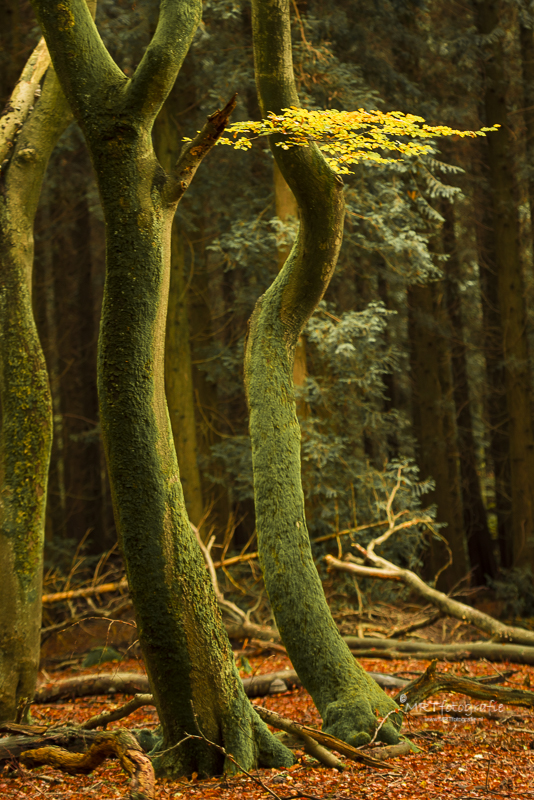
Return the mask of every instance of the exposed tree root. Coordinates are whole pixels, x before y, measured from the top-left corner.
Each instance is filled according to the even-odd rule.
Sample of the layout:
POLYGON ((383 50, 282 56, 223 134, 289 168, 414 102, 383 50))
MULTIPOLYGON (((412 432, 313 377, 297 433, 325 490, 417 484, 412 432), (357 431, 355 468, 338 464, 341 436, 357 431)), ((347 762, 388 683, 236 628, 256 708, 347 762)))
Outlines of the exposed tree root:
POLYGON ((125 730, 99 733, 86 753, 73 753, 54 745, 22 751, 19 758, 24 765, 30 768, 46 764, 71 774, 89 774, 107 758, 116 756, 130 779, 130 800, 155 800, 155 776, 151 761, 142 749, 133 735, 125 730))

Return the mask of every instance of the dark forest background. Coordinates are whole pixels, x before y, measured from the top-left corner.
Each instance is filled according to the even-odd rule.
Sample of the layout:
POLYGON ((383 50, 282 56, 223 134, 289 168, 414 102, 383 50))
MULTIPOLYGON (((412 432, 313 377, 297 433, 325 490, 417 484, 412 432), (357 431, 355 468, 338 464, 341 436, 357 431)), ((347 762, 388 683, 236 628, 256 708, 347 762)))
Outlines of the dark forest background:
MULTIPOLYGON (((295 372, 302 437, 303 478, 310 532, 314 540, 380 521, 399 466, 404 473, 403 500, 408 511, 431 507, 435 533, 420 525, 392 546, 395 559, 431 578, 447 560, 446 539, 455 559, 438 581, 447 591, 467 577, 473 585, 487 584, 515 600, 517 613, 534 613, 534 435, 532 413, 534 282, 533 247, 534 163, 534 9, 529 1, 298 0, 293 9, 295 69, 302 103, 311 108, 400 110, 421 115, 430 124, 473 129, 498 123, 501 129, 485 138, 440 142, 433 155, 382 166, 361 164, 345 179, 347 211, 342 255, 328 293, 308 324, 298 349, 295 372)), ((255 546, 251 456, 242 375, 243 347, 249 313, 287 255, 296 227, 294 199, 275 168, 267 143, 260 140, 246 153, 220 146, 203 163, 178 211, 173 238, 173 261, 166 358, 167 394, 189 515, 207 537, 215 533, 220 554, 255 546)), ((105 271, 104 225, 91 166, 80 131, 72 124, 51 159, 37 217, 34 307, 49 372, 54 404, 54 440, 46 530, 46 567, 67 565, 82 541, 87 555, 95 556, 115 545, 113 515, 100 436, 96 382, 97 337, 105 271)), ((155 126, 154 137, 162 164, 178 153, 182 137, 195 135, 207 116, 239 92, 234 121, 259 118, 254 82, 249 7, 238 0, 207 0, 202 23, 176 85, 155 126)), ((138 63, 158 19, 156 0, 106 0, 99 4, 97 22, 108 49, 127 75, 138 63)), ((39 34, 28 2, 4 0, 0 7, 0 101, 5 103, 39 34)), ((374 529, 352 535, 364 544, 374 529)))

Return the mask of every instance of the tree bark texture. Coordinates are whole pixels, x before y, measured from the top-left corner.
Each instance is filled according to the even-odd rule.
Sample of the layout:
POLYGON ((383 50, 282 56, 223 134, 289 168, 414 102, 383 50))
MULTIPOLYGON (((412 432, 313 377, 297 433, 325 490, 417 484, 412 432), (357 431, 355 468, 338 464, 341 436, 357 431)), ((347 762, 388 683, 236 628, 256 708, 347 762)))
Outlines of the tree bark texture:
MULTIPOLYGON (((448 543, 453 557, 452 565, 439 577, 439 587, 449 589, 465 577, 469 570, 464 530, 454 410, 450 369, 450 350, 444 329, 445 319, 443 283, 427 286, 412 286, 408 292, 410 356, 413 397, 412 403, 414 432, 419 445, 418 461, 422 479, 433 477, 436 488, 426 496, 426 502, 437 504, 437 522, 447 523, 441 532, 448 543)), ((433 578, 447 561, 448 555, 442 542, 432 539, 426 565, 429 579, 433 578)))
MULTIPOLYGON (((184 242, 175 219, 171 234, 171 268, 165 344, 165 382, 166 396, 186 507, 190 519, 194 525, 198 525, 204 514, 201 478, 198 463, 198 449, 196 427, 194 389, 193 384, 188 313, 188 301, 189 291, 184 242)), ((156 151, 163 168, 169 171, 178 157, 181 146, 179 130, 172 116, 172 107, 178 104, 172 93, 164 105, 157 119, 154 129, 154 136, 156 151)))
MULTIPOLYGON (((511 558, 513 566, 534 566, 534 439, 531 411, 531 387, 524 288, 519 240, 519 223, 516 206, 515 167, 512 156, 512 141, 507 115, 504 57, 501 37, 483 46, 485 84, 484 97, 484 117, 489 123, 502 125, 497 132, 485 138, 483 148, 492 204, 493 218, 492 223, 495 239, 495 265, 498 293, 498 305, 501 321, 504 362, 504 382, 508 415, 511 494, 512 551, 511 558)), ((483 35, 489 35, 499 24, 500 0, 474 0, 477 30, 483 35)))
POLYGON ((461 277, 454 226, 454 209, 449 203, 441 210, 445 220, 443 230, 444 251, 449 255, 446 271, 445 289, 447 310, 451 326, 452 339, 451 344, 451 368, 453 379, 453 393, 456 415, 456 424, 462 499, 463 521, 474 585, 483 585, 488 577, 496 578, 497 568, 479 477, 471 407, 464 325, 459 287, 461 277))
POLYGON ((42 96, 31 114, 30 109, 43 69, 43 58, 47 59, 46 48, 41 42, 30 58, 20 81, 26 84, 24 96, 7 109, 7 116, 15 110, 22 128, 18 134, 11 133, 11 158, 2 164, 0 200, 0 394, 2 413, 0 440, 0 562, 2 573, 0 584, 0 721, 15 718, 18 706, 33 697, 39 660, 41 612, 42 558, 48 474, 52 433, 52 407, 47 371, 33 316, 31 296, 33 257, 33 223, 43 178, 50 155, 59 136, 72 119, 53 70, 47 76, 42 96))
MULTIPOLYGON (((293 664, 323 718, 325 731, 353 745, 369 742, 377 726, 376 709, 382 717, 396 708, 351 656, 332 619, 312 557, 305 516, 300 463, 300 429, 296 413, 293 380, 294 353, 301 330, 327 288, 337 260, 342 238, 344 207, 342 181, 332 172, 314 145, 283 150, 272 141, 272 149, 281 172, 295 196, 299 207, 300 228, 294 247, 270 289, 259 299, 250 320, 245 355, 245 383, 250 413, 258 545, 265 583, 279 630, 293 664)), ((289 0, 253 0, 253 27, 256 79, 262 113, 299 105, 292 65, 289 0)), ((386 741, 397 741, 397 726, 389 719, 379 732, 386 741)))
POLYGON ((202 159, 220 136, 233 105, 211 116, 202 132, 183 151, 171 174, 166 173, 155 156, 151 136, 152 125, 175 80, 201 18, 201 3, 197 0, 171 0, 162 3, 157 29, 132 79, 128 79, 110 58, 82 0, 36 0, 34 4, 62 85, 86 139, 97 178, 107 229, 106 276, 99 343, 98 382, 100 413, 118 535, 123 554, 144 657, 162 727, 164 752, 157 761, 157 769, 168 776, 196 772, 205 775, 235 769, 232 762, 201 739, 189 740, 176 747, 186 734, 198 735, 197 722, 206 738, 223 747, 246 770, 258 763, 288 765, 294 760, 256 715, 243 690, 204 561, 186 513, 164 389, 164 346, 170 272, 171 228, 176 208, 202 159))

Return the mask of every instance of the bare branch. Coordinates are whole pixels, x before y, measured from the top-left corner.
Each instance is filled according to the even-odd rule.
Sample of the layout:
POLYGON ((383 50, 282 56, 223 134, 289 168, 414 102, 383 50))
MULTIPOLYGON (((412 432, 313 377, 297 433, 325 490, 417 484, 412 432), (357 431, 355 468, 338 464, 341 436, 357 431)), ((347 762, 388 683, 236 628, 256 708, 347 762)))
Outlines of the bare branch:
POLYGON ((343 763, 328 750, 302 730, 302 726, 295 722, 281 716, 275 712, 261 706, 254 705, 255 711, 265 723, 299 738, 302 742, 305 752, 328 768, 334 768, 340 771, 344 769, 343 763))
POLYGON ((398 580, 403 582, 438 608, 445 614, 470 623, 501 641, 530 645, 534 644, 534 633, 525 629, 505 625, 492 617, 478 610, 451 598, 447 595, 429 586, 410 570, 400 568, 383 558, 375 556, 373 552, 358 545, 358 549, 373 563, 381 568, 375 569, 339 560, 330 555, 326 555, 325 560, 328 565, 338 570, 354 574, 391 580, 398 580))
POLYGON ((218 110, 209 116, 203 128, 192 141, 185 145, 177 161, 173 171, 173 179, 167 185, 165 192, 165 198, 170 203, 179 201, 189 186, 201 162, 221 136, 236 105, 236 95, 235 93, 222 110, 218 110))
POLYGON ((101 594, 120 590, 128 588, 128 583, 125 576, 120 581, 106 584, 102 584, 86 588, 42 595, 42 604, 51 604, 62 601, 78 598, 83 598, 92 597, 101 594))
POLYGON ((18 131, 24 123, 33 105, 40 82, 50 63, 50 56, 44 38, 41 38, 28 60, 4 110, 0 119, 0 166, 4 162, 13 146, 13 141, 18 131))
POLYGON ((112 711, 108 711, 92 717, 84 722, 80 727, 85 730, 91 730, 101 726, 105 728, 108 723, 122 719, 128 716, 139 708, 148 705, 154 705, 154 699, 152 694, 136 694, 134 698, 119 708, 112 711))

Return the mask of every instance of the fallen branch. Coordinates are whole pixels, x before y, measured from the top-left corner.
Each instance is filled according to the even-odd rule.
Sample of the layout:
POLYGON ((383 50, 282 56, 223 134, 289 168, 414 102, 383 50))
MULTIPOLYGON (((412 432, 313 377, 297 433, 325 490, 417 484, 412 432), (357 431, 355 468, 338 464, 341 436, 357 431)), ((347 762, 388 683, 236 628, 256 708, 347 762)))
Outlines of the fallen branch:
POLYGON ((67 600, 78 598, 85 598, 128 588, 127 578, 122 578, 120 581, 111 583, 97 585, 80 589, 66 591, 42 595, 42 603, 45 605, 67 600))
POLYGON ((63 680, 53 684, 46 684, 38 689, 34 697, 33 703, 47 703, 84 696, 104 695, 117 693, 128 694, 146 693, 151 692, 147 676, 140 673, 117 673, 89 676, 80 676, 63 680))
POLYGON ((92 717, 81 724, 80 728, 84 730, 92 730, 101 727, 105 728, 110 723, 124 718, 128 716, 139 708, 148 705, 154 705, 153 694, 136 694, 133 699, 128 702, 121 707, 112 711, 108 711, 92 717))
POLYGON ((296 737, 301 741, 305 752, 328 768, 334 768, 342 771, 345 767, 340 760, 308 734, 304 732, 301 725, 288 719, 282 717, 275 712, 254 704, 255 711, 265 723, 296 737))
POLYGON ((485 684, 479 681, 451 674, 436 671, 437 661, 433 660, 423 675, 403 688, 394 700, 405 710, 409 710, 433 695, 442 692, 462 694, 477 699, 530 708, 534 707, 534 692, 485 684))
POLYGON ((380 768, 384 767, 380 759, 373 758, 362 753, 359 749, 355 748, 331 735, 302 724, 282 718, 277 714, 261 706, 254 705, 255 710, 265 723, 286 731, 289 724, 294 728, 293 733, 301 738, 303 735, 310 738, 320 745, 322 749, 335 750, 346 757, 371 767, 380 768))
POLYGON ((100 736, 102 732, 82 730, 78 727, 59 726, 55 727, 24 725, 12 723, 5 723, 0 726, 0 732, 14 734, 9 736, 0 738, 0 762, 18 758, 25 751, 51 745, 55 745, 66 749, 72 752, 85 752, 90 745, 100 736))
POLYGON ((330 567, 342 571, 361 576, 401 581, 419 594, 445 614, 471 624, 489 634, 498 641, 529 645, 534 645, 534 632, 524 629, 506 625, 478 610, 451 598, 445 594, 429 586, 410 570, 400 568, 388 561, 374 554, 374 548, 378 543, 382 543, 394 529, 392 529, 369 545, 366 550, 357 544, 358 549, 376 566, 370 567, 340 560, 330 555, 325 555, 325 560, 330 567))
POLYGON ((357 637, 344 637, 353 654, 359 658, 401 659, 405 658, 429 660, 436 658, 443 660, 453 661, 486 659, 495 662, 507 662, 534 665, 534 647, 506 644, 497 644, 490 642, 467 642, 455 644, 435 644, 419 641, 396 641, 389 639, 361 639, 357 637))
POLYGON ((56 746, 49 746, 26 750, 20 753, 19 759, 27 767, 31 768, 46 764, 70 774, 89 774, 108 757, 116 757, 130 779, 130 798, 137 800, 155 800, 155 774, 150 760, 132 734, 125 730, 117 730, 112 732, 98 733, 88 751, 84 753, 74 753, 56 746))
MULTIPOLYGON (((123 673, 118 672, 89 676, 78 676, 42 686, 37 690, 33 702, 41 705, 84 696, 123 694, 131 694, 141 696, 150 696, 150 687, 147 676, 141 673, 123 673)), ((242 679, 244 690, 248 697, 259 697, 284 692, 293 687, 300 686, 300 681, 295 670, 283 670, 242 679)), ((383 688, 403 688, 409 681, 370 671, 369 675, 383 688)))

